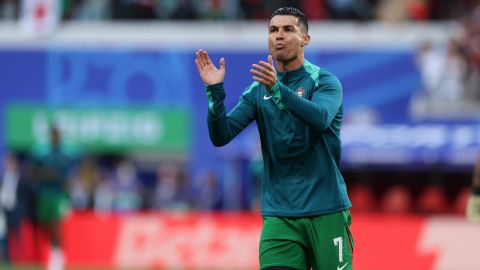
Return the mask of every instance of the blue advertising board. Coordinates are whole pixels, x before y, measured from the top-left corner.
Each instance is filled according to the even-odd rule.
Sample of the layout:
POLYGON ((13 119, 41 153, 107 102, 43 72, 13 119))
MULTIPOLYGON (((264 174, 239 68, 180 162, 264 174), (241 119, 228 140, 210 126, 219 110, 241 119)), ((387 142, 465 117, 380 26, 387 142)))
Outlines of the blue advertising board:
MULTIPOLYGON (((131 49, 73 48, 63 49, 55 48, 29 49, 1 48, 0 53, 0 72, 2 79, 0 86, 0 104, 2 116, 0 122, 0 151, 7 151, 5 113, 10 104, 32 104, 50 107, 113 107, 118 108, 136 106, 157 107, 163 109, 189 109, 192 141, 188 153, 195 168, 213 166, 217 160, 230 156, 248 156, 258 139, 254 125, 223 149, 215 149, 209 142, 206 122, 207 102, 203 84, 198 76, 194 62, 194 51, 183 49, 131 49)), ((453 166, 472 163, 480 144, 479 115, 457 118, 421 118, 412 116, 412 100, 422 88, 422 82, 414 60, 414 51, 409 49, 374 50, 370 49, 340 49, 327 51, 315 50, 307 51, 306 56, 309 61, 329 70, 338 76, 343 85, 344 99, 343 161, 346 165, 387 163, 403 165, 428 164, 438 162, 453 166)), ((233 108, 244 89, 251 83, 250 64, 266 59, 267 53, 261 50, 241 51, 216 49, 209 52, 214 62, 225 56, 227 71, 225 85, 227 94, 226 105, 228 109, 233 108)))

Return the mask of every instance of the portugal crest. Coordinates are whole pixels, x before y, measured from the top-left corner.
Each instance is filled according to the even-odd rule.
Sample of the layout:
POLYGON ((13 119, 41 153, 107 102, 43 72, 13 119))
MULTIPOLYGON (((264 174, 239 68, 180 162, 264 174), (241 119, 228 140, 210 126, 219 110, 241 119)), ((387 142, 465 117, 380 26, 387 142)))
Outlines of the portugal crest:
POLYGON ((295 92, 299 97, 304 97, 305 93, 305 91, 303 87, 299 87, 295 92))

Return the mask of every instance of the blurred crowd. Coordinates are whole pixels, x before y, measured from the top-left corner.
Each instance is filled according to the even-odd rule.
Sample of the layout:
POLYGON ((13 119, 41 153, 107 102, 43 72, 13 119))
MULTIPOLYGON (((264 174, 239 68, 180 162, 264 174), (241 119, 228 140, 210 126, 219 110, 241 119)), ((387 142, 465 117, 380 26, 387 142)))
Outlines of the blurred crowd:
MULTIPOLYGON (((479 2, 475 0, 300 0, 296 1, 290 0, 58 0, 61 4, 61 12, 64 20, 263 20, 269 17, 273 10, 283 6, 292 6, 304 10, 310 20, 375 20, 398 21, 412 20, 416 21, 439 20, 450 20, 460 18, 474 7, 479 2)), ((22 0, 1 0, 0 5, 0 18, 11 20, 17 19, 20 13, 22 0)))
MULTIPOLYGON (((212 211, 223 209, 223 198, 218 179, 215 173, 209 171, 199 176, 195 185, 189 177, 184 162, 172 161, 156 162, 157 166, 153 168, 140 162, 135 162, 128 157, 121 155, 102 156, 98 155, 89 155, 85 156, 69 151, 68 147, 61 144, 60 134, 57 130, 51 138, 50 144, 20 153, 9 153, 4 156, 0 168, 0 262, 14 261, 19 262, 26 260, 27 253, 22 246, 26 238, 24 229, 34 234, 34 240, 38 245, 38 232, 44 232, 47 237, 53 237, 60 231, 58 223, 73 212, 81 213, 85 212, 103 215, 155 211, 185 211, 189 210, 212 211)), ((49 265, 62 265, 64 261, 60 239, 52 238, 49 265)), ((40 256, 37 249, 34 256, 40 256)))
MULTIPOLYGON (((123 156, 111 156, 107 157, 95 156, 90 156, 82 158, 73 158, 69 166, 68 177, 65 182, 72 208, 77 211, 91 210, 101 213, 116 213, 158 210, 166 210, 179 211, 195 209, 208 211, 223 209, 217 177, 212 171, 198 178, 198 186, 193 186, 184 163, 173 161, 167 161, 159 163, 157 169, 147 168, 141 169, 142 164, 138 164, 123 156)), ((4 163, 1 169, 1 175, 0 202, 9 201, 1 205, 14 208, 10 205, 16 205, 21 215, 33 216, 37 186, 41 180, 30 173, 34 158, 23 155, 8 154, 4 159, 4 163), (10 184, 13 175, 16 180, 15 186, 10 184), (2 194, 7 194, 7 199, 2 198, 2 194), (12 194, 16 195, 11 198, 12 194)))
MULTIPOLYGON (((169 161, 159 163, 156 169, 148 168, 123 156, 74 156, 62 153, 62 160, 49 160, 51 156, 42 155, 42 160, 38 159, 38 154, 34 153, 10 153, 5 156, 0 167, 0 261, 24 261, 27 255, 21 246, 26 236, 24 230, 28 230, 36 236, 41 231, 50 236, 49 227, 52 221, 62 220, 73 212, 80 213, 85 212, 103 215, 157 211, 185 211, 189 210, 212 211, 223 209, 222 193, 217 177, 213 172, 209 172, 197 179, 198 184, 194 185, 188 175, 184 163, 169 161), (53 177, 60 168, 58 164, 66 162, 67 168, 65 175, 60 177, 53 177), (65 204, 59 204, 45 197, 66 196, 65 204), (61 212, 57 217, 57 209, 61 212)), ((61 252, 60 247, 52 245, 52 254, 61 252)))
MULTIPOLYGON (((102 214, 118 214, 131 212, 166 211, 212 211, 227 210, 224 199, 226 195, 222 186, 223 180, 213 171, 206 171, 197 176, 191 177, 185 163, 174 161, 167 161, 159 163, 156 169, 147 168, 123 156, 89 156, 80 159, 73 159, 69 166, 68 178, 65 182, 72 209, 77 212, 92 211, 102 214)), ((397 180, 392 179, 392 173, 386 175, 362 173, 346 170, 344 174, 348 185, 350 196, 354 206, 353 211, 359 211, 408 214, 412 213, 429 214, 450 213, 463 214, 470 189, 469 183, 470 175, 466 173, 464 181, 460 179, 449 180, 448 176, 432 175, 433 170, 424 174, 396 175, 397 180)), ((40 180, 31 174, 32 158, 24 155, 8 154, 2 162, 0 178, 0 206, 7 215, 7 222, 13 226, 18 226, 23 218, 35 221, 37 192, 40 180)), ((259 211, 259 182, 263 173, 261 158, 252 158, 248 165, 249 179, 242 179, 249 182, 247 202, 237 210, 259 211)), ((239 193, 244 188, 241 183, 239 193)))
POLYGON ((477 115, 480 111, 480 6, 477 6, 466 16, 459 20, 461 27, 457 35, 451 37, 446 43, 434 43, 427 40, 420 45, 416 54, 416 62, 420 76, 422 80, 422 88, 416 95, 412 96, 412 108, 413 116, 418 118, 431 117, 468 117, 477 115))

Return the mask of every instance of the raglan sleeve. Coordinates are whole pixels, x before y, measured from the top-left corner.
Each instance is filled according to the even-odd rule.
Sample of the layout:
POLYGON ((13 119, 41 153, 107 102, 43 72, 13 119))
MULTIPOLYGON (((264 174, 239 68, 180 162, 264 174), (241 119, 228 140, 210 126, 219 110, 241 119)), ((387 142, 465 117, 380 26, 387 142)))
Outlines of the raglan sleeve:
POLYGON ((206 92, 208 100, 208 113, 207 120, 210 139, 213 145, 219 147, 227 144, 253 121, 255 117, 256 111, 254 99, 252 96, 252 89, 255 87, 252 85, 243 93, 235 107, 230 112, 226 113, 226 108, 224 104, 225 94, 223 83, 206 86, 206 92))
POLYGON ((295 116, 317 130, 322 131, 326 130, 330 125, 338 112, 343 100, 342 86, 336 76, 328 72, 323 72, 316 81, 311 100, 306 99, 298 96, 289 88, 279 81, 271 89, 272 95, 276 100, 277 104, 280 108, 284 108, 290 111, 295 116))

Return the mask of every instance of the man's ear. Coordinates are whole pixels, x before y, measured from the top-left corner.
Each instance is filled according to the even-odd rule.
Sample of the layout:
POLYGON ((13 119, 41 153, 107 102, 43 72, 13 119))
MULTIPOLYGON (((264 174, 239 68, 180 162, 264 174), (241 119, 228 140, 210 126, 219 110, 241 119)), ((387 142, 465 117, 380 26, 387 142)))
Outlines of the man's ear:
POLYGON ((302 47, 303 46, 309 45, 308 44, 310 41, 310 35, 306 34, 305 34, 303 38, 304 39, 302 47))

